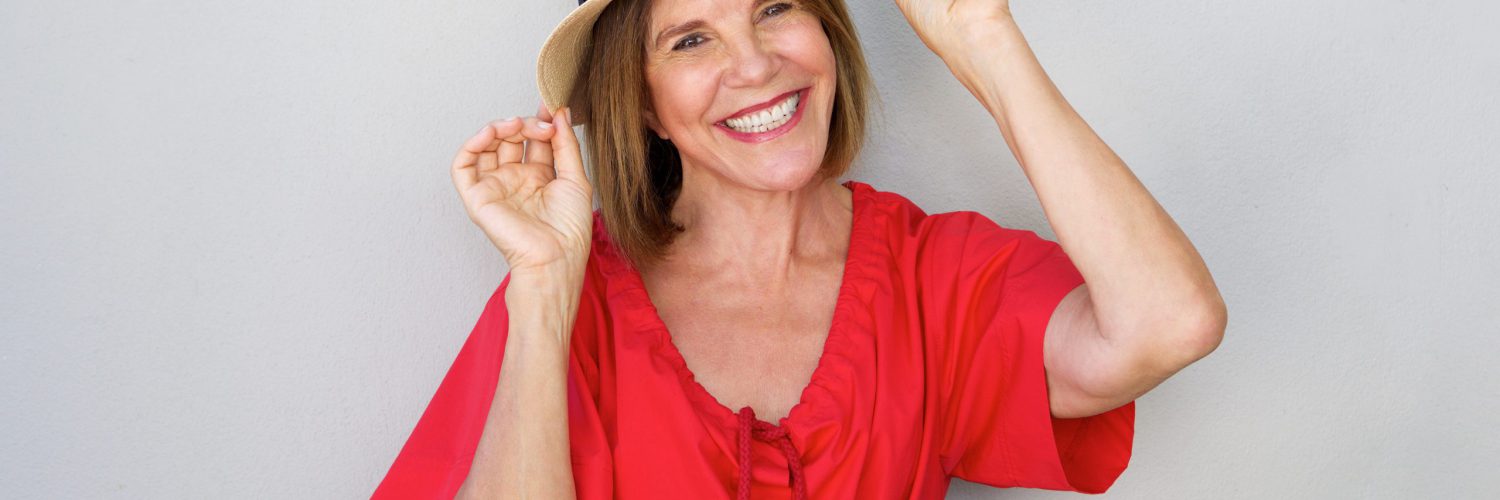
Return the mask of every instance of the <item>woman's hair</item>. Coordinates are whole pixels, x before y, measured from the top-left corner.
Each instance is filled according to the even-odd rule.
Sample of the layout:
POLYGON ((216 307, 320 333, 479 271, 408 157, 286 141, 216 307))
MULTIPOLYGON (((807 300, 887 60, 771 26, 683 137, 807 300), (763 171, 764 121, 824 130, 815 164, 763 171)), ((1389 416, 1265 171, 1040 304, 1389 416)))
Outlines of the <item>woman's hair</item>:
MULTIPOLYGON (((580 62, 579 76, 568 101, 578 122, 585 123, 586 148, 605 226, 619 251, 635 265, 654 263, 664 256, 673 239, 685 229, 670 219, 671 210, 682 186, 682 164, 676 147, 650 131, 642 111, 652 105, 644 72, 651 0, 616 0, 606 7, 592 28, 592 44, 580 62)), ((798 5, 820 19, 836 60, 837 80, 826 153, 814 181, 836 178, 846 173, 862 146, 866 128, 867 101, 874 89, 844 0, 799 0, 798 5)))

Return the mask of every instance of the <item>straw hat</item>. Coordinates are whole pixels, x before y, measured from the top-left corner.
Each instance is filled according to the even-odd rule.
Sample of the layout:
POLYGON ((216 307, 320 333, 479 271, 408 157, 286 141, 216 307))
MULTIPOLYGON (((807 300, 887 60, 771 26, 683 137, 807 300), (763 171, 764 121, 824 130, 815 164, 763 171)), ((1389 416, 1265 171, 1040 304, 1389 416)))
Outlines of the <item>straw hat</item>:
POLYGON ((591 42, 592 28, 599 15, 613 0, 579 0, 579 6, 556 26, 544 43, 539 53, 537 67, 537 84, 544 102, 550 113, 568 104, 567 100, 577 77, 580 64, 591 42))

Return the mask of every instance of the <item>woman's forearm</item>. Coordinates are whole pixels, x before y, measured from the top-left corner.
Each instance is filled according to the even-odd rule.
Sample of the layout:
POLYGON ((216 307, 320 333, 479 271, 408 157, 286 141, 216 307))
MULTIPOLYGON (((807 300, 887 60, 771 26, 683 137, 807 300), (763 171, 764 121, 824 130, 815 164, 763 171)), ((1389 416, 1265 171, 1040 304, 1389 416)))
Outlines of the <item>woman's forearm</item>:
POLYGON ((565 273, 554 276, 535 274, 520 275, 513 271, 505 295, 509 328, 497 387, 469 474, 458 494, 458 498, 514 498, 575 499, 568 432, 567 383, 570 338, 578 306, 579 288, 565 273))
POLYGON ((1041 205, 1062 246, 1086 280, 1101 333, 1114 344, 1159 353, 1159 357, 1181 365, 1203 355, 1216 346, 1225 308, 1207 267, 1187 237, 1120 158, 1097 135, 1072 108, 1047 76, 1012 18, 970 33, 966 51, 952 51, 943 59, 963 83, 989 110, 1038 196, 1041 205))

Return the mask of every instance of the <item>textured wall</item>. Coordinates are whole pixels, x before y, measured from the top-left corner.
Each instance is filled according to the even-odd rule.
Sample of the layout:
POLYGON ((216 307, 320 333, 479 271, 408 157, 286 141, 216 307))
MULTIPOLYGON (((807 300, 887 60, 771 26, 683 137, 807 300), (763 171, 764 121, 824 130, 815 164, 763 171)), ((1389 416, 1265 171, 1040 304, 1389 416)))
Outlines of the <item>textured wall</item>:
MULTIPOLYGON (((573 1, 429 2, 5 2, 0 5, 0 410, 0 491, 10 498, 354 498, 367 495, 386 470, 505 269, 503 261, 462 211, 445 170, 460 141, 487 120, 534 111, 533 58, 545 34, 573 1)), ((1480 1, 1017 2, 1013 9, 1040 58, 1065 95, 1177 219, 1210 265, 1232 311, 1227 338, 1218 351, 1141 399, 1133 464, 1108 495, 1123 498, 1496 497, 1500 492, 1496 352, 1500 350, 1497 171, 1498 7, 1480 1)), ((983 110, 916 39, 889 1, 852 2, 885 106, 854 178, 907 195, 930 212, 969 209, 1052 238, 1034 194, 983 110)), ((955 484, 953 498, 1042 497, 1052 493, 955 484)))

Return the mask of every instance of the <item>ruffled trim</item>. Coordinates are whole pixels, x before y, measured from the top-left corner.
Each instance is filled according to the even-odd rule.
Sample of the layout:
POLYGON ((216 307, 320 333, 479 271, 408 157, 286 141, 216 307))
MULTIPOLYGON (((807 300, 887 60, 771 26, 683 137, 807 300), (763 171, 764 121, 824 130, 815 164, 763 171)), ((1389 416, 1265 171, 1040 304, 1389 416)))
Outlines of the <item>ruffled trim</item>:
MULTIPOLYGON (((842 184, 851 190, 852 219, 849 247, 831 326, 821 355, 808 384, 802 391, 798 402, 778 424, 783 427, 807 429, 822 421, 837 417, 829 397, 831 392, 848 390, 853 344, 849 336, 870 330, 857 328, 860 316, 853 310, 860 301, 858 295, 870 279, 870 273, 879 267, 872 259, 877 258, 876 192, 872 186, 849 179, 842 184)), ((721 403, 698 382, 675 345, 648 294, 638 270, 619 252, 605 230, 601 212, 595 210, 593 251, 608 285, 608 301, 631 310, 645 311, 652 322, 639 331, 629 334, 646 336, 654 352, 673 369, 682 383, 684 391, 700 414, 718 423, 721 429, 736 429, 738 424, 737 412, 721 403)))

